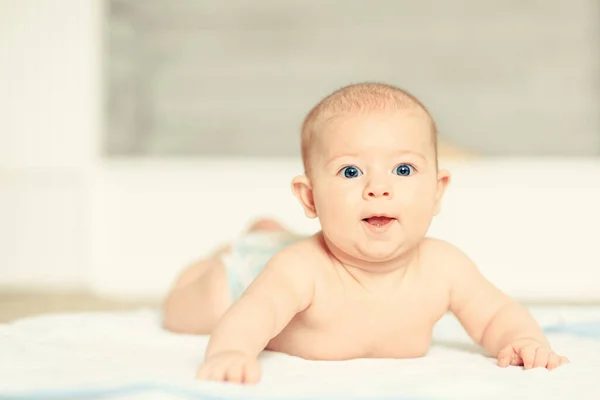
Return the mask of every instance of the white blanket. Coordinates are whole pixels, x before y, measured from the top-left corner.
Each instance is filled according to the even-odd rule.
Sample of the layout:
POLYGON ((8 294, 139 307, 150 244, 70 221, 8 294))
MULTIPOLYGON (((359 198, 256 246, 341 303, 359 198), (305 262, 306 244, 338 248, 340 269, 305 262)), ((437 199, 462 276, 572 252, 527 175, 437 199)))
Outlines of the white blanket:
POLYGON ((555 350, 569 357, 573 363, 553 371, 538 369, 526 371, 519 367, 498 368, 493 359, 485 357, 472 343, 453 317, 447 316, 436 326, 434 346, 426 357, 419 359, 364 359, 340 362, 314 362, 272 352, 262 353, 263 378, 260 384, 251 387, 229 384, 195 382, 194 375, 201 362, 208 337, 169 334, 160 328, 160 316, 154 309, 125 313, 91 313, 39 316, 0 326, 0 398, 33 399, 67 399, 71 398, 118 399, 285 399, 316 398, 339 399, 516 399, 551 399, 555 398, 600 399, 600 307, 572 307, 532 308, 535 316, 546 329, 555 350))

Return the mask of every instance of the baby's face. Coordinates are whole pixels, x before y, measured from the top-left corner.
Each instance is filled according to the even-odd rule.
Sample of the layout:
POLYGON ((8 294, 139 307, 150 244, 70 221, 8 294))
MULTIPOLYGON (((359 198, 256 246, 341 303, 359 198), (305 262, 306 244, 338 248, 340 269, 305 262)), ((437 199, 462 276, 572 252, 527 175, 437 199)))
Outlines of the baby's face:
POLYGON ((400 111, 383 111, 370 114, 364 113, 340 117, 327 123, 316 141, 311 178, 315 206, 324 234, 331 243, 349 256, 373 262, 391 260, 417 244, 425 235, 436 212, 440 194, 435 149, 429 119, 422 110, 404 110, 400 111))

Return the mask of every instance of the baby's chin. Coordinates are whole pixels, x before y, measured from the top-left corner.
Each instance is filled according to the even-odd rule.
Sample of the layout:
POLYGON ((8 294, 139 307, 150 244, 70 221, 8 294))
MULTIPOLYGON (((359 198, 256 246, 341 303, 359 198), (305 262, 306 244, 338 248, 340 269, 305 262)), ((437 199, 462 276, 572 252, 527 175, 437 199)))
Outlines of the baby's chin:
POLYGON ((371 243, 360 246, 355 249, 356 254, 354 257, 370 263, 383 263, 391 261, 397 258, 403 254, 402 246, 394 245, 390 243, 371 243))
POLYGON ((347 236, 343 238, 332 235, 328 235, 326 241, 330 251, 339 259, 343 262, 354 263, 362 262, 367 263, 386 263, 394 260, 406 254, 409 246, 402 240, 395 239, 375 241, 376 240, 366 240, 361 237, 352 238, 347 236))
POLYGON ((397 242, 363 242, 358 240, 353 243, 341 243, 337 246, 339 251, 343 252, 348 261, 352 260, 357 261, 374 264, 381 263, 387 263, 396 259, 404 254, 405 250, 401 244, 397 242))

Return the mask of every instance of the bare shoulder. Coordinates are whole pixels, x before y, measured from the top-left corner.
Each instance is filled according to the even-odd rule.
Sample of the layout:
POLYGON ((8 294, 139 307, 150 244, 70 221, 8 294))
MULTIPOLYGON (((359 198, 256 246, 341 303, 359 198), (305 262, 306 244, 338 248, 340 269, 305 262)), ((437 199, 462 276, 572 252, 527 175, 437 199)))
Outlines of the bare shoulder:
POLYGON ((286 248, 275 256, 272 261, 287 269, 286 274, 288 278, 298 282, 304 282, 301 287, 308 288, 310 285, 310 302, 301 303, 307 305, 302 309, 303 313, 299 318, 308 326, 317 326, 321 323, 331 320, 336 305, 340 304, 340 298, 339 294, 341 289, 339 274, 336 268, 331 268, 335 265, 324 242, 321 231, 286 248))
POLYGON ((246 290, 244 295, 266 296, 282 304, 287 301, 289 308, 297 312, 305 309, 312 304, 316 285, 318 279, 315 261, 319 258, 318 249, 310 238, 302 238, 287 246, 272 257, 246 290))
POLYGON ((320 238, 320 234, 316 234, 302 239, 292 244, 279 252, 272 258, 271 262, 284 268, 293 270, 297 272, 308 273, 316 273, 324 263, 329 260, 320 238))
POLYGON ((267 264, 265 270, 275 271, 292 277, 301 281, 305 281, 315 277, 319 271, 319 267, 327 260, 326 255, 320 244, 318 235, 313 235, 299 240, 275 254, 267 264))
POLYGON ((465 252, 456 246, 444 240, 429 237, 424 239, 421 245, 421 255, 423 263, 426 267, 447 278, 453 280, 459 277, 478 272, 475 264, 465 252))

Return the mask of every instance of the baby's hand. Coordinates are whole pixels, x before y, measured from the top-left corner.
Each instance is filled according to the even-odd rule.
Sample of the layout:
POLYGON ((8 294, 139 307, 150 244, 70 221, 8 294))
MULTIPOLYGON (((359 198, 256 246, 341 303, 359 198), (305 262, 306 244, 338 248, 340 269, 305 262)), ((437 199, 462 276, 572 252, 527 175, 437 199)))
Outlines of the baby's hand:
POLYGON ((213 354, 199 369, 197 375, 197 379, 201 380, 222 381, 237 383, 244 383, 249 384, 258 382, 261 374, 260 365, 257 359, 249 356, 241 352, 233 351, 213 354))
POLYGON ((506 367, 509 365, 515 365, 522 366, 526 369, 541 367, 551 370, 569 362, 568 358, 559 356, 554 352, 545 344, 533 339, 523 339, 515 342, 501 350, 498 355, 498 365, 501 367, 506 367))

